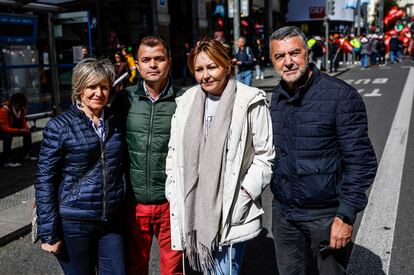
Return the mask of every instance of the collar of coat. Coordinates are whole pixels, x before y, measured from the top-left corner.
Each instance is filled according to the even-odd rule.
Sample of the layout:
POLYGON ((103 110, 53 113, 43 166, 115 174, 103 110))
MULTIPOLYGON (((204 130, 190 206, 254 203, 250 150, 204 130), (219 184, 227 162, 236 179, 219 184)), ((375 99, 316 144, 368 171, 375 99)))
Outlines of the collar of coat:
MULTIPOLYGON (((103 110, 101 111, 105 113, 104 118, 105 128, 104 126, 105 132, 105 136, 106 134, 107 138, 113 129, 109 126, 109 122, 114 116, 113 112, 111 110, 108 106, 105 106, 103 110)), ((90 120, 83 111, 76 106, 77 105, 72 105, 70 109, 75 115, 75 116, 80 118, 83 123, 89 127, 91 126, 90 121, 90 120)))
MULTIPOLYGON (((169 98, 174 96, 176 90, 172 83, 172 80, 170 76, 168 76, 168 78, 167 87, 164 88, 162 93, 158 99, 157 101, 169 98)), ((141 80, 137 83, 136 88, 134 92, 134 94, 140 97, 140 98, 144 98, 150 100, 147 96, 145 90, 144 85, 144 81, 143 79, 139 79, 141 80)))
POLYGON ((309 67, 312 71, 311 75, 304 84, 300 86, 292 93, 289 92, 285 83, 282 79, 279 83, 275 88, 273 92, 274 92, 275 97, 278 102, 284 98, 286 98, 288 102, 292 104, 293 103, 297 101, 302 99, 304 95, 310 88, 313 84, 317 82, 320 77, 321 72, 320 71, 313 63, 309 63, 309 67))

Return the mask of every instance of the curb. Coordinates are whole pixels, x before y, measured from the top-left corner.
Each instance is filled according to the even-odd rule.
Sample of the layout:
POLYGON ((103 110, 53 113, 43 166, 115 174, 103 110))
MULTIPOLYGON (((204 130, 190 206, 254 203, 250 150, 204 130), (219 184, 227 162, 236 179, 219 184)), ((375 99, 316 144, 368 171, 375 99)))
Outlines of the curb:
POLYGON ((0 247, 2 247, 10 243, 11 242, 16 240, 23 236, 24 236, 30 233, 31 231, 31 224, 29 224, 27 225, 22 227, 0 238, 0 247))

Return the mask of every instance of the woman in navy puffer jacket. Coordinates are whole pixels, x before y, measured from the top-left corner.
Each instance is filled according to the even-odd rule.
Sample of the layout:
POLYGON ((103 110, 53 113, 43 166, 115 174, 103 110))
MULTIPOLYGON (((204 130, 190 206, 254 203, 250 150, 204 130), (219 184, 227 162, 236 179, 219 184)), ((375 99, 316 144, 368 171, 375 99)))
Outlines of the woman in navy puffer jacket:
POLYGON ((123 146, 120 125, 115 117, 106 105, 115 75, 113 66, 109 60, 98 60, 90 58, 82 60, 73 70, 72 83, 72 100, 74 104, 69 111, 49 121, 44 130, 38 163, 37 176, 35 184, 38 221, 38 235, 42 242, 42 249, 55 254, 65 274, 95 274, 95 269, 100 274, 125 274, 124 264, 123 243, 119 219, 124 196, 124 183, 121 170, 122 150, 123 146))

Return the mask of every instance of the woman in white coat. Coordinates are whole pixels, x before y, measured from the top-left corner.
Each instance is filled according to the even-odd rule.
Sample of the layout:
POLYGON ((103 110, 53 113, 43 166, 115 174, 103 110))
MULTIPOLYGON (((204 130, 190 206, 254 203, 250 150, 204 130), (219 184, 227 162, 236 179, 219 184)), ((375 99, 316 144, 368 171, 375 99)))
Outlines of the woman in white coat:
POLYGON ((263 213, 260 196, 271 179, 274 156, 272 141, 272 128, 270 115, 264 91, 247 86, 235 80, 233 68, 225 46, 216 40, 201 41, 192 51, 188 60, 189 69, 194 75, 199 85, 189 89, 184 95, 176 99, 177 108, 171 123, 171 133, 166 170, 167 175, 166 196, 170 203, 171 233, 172 250, 184 250, 192 268, 210 274, 238 274, 244 254, 245 242, 259 235, 262 227, 261 217, 263 213))

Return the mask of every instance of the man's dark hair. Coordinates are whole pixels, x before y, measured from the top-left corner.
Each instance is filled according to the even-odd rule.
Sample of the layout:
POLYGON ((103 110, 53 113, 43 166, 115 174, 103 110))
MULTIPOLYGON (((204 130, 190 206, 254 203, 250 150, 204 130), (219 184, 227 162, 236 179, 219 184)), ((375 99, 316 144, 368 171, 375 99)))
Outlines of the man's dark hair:
POLYGON ((21 93, 16 93, 11 96, 10 101, 11 106, 17 106, 21 108, 25 108, 27 106, 28 102, 28 100, 25 94, 21 93))
POLYGON ((143 38, 140 42, 138 48, 138 52, 140 46, 143 45, 150 47, 155 47, 160 45, 163 46, 166 52, 167 59, 168 58, 170 57, 170 53, 169 48, 165 40, 160 37, 156 35, 151 35, 143 38))
POLYGON ((276 30, 270 37, 269 39, 269 43, 271 43, 273 39, 274 40, 282 40, 286 38, 289 38, 298 36, 302 38, 305 48, 308 49, 307 40, 306 36, 298 27, 294 26, 286 26, 276 30))

